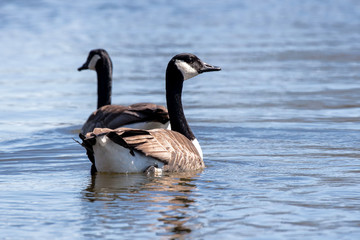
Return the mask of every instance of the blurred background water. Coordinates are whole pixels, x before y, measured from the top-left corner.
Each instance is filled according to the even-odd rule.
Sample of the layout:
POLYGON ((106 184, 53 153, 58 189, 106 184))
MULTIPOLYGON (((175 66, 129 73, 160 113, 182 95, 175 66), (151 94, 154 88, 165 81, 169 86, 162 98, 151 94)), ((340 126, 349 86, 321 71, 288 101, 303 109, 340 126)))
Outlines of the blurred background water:
POLYGON ((279 239, 356 239, 360 237, 360 97, 360 5, 357 0, 295 1, 212 0, 178 1, 153 0, 149 1, 97 1, 14 0, 0 2, 0 111, 0 239, 140 239, 279 239), (113 103, 125 105, 138 102, 165 104, 164 77, 167 62, 177 53, 192 52, 206 62, 223 67, 221 72, 201 75, 185 83, 183 97, 186 116, 203 149, 207 168, 202 172, 190 174, 169 174, 159 178, 151 178, 138 174, 130 175, 102 174, 90 176, 90 164, 83 149, 72 140, 96 105, 96 74, 91 71, 79 72, 75 70, 85 61, 89 50, 103 47, 111 54, 114 65, 113 103))

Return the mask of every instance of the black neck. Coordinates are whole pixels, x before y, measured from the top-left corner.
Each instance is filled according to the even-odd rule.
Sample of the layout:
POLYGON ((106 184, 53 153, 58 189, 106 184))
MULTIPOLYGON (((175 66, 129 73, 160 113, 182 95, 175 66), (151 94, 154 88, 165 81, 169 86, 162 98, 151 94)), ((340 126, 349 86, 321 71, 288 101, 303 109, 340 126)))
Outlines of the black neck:
POLYGON ((96 65, 96 69, 98 81, 98 99, 97 108, 99 108, 106 105, 110 105, 111 103, 112 80, 112 70, 111 66, 110 66, 103 61, 99 60, 97 64, 96 65))
POLYGON ((166 94, 167 104, 170 120, 171 125, 171 129, 180 133, 187 137, 190 140, 194 140, 195 137, 188 124, 183 111, 181 96, 182 96, 183 81, 184 81, 183 77, 180 71, 173 65, 169 64, 166 73, 166 94))

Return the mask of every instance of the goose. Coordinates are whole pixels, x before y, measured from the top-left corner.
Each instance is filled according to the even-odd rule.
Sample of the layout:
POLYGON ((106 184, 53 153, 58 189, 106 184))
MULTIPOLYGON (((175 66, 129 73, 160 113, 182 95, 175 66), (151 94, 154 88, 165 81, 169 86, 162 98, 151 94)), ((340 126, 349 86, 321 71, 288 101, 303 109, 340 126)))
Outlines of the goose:
POLYGON ((89 159, 95 166, 97 172, 130 173, 137 173, 144 172, 148 173, 177 172, 199 170, 205 167, 202 151, 198 141, 195 137, 185 117, 182 105, 182 94, 183 82, 201 73, 213 71, 221 71, 220 67, 210 65, 202 61, 195 55, 188 53, 184 53, 174 56, 169 62, 166 71, 166 99, 170 118, 171 130, 165 129, 156 129, 148 130, 124 128, 119 128, 114 130, 106 128, 96 128, 82 137, 82 146, 87 149, 89 159))
POLYGON ((116 105, 111 105, 112 75, 113 64, 109 55, 105 49, 94 49, 89 52, 87 60, 82 66, 77 69, 80 71, 88 69, 97 71, 98 87, 98 95, 97 110, 92 113, 82 127, 81 134, 85 134, 92 131, 96 128, 106 128, 115 129, 119 127, 125 127, 142 129, 165 128, 169 128, 169 118, 167 110, 164 106, 157 105, 152 103, 139 103, 128 106, 116 105))

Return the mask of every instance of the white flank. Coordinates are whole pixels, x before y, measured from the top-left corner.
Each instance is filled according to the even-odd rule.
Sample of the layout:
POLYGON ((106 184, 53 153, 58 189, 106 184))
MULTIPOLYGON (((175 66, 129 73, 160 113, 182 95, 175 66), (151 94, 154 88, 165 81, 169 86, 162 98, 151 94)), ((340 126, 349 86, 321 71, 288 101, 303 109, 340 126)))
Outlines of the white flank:
POLYGON ((97 54, 95 55, 91 58, 91 59, 89 63, 88 68, 92 70, 96 70, 95 67, 97 62, 101 57, 97 54))
POLYGON ((192 140, 193 145, 194 145, 201 157, 201 159, 203 159, 203 155, 201 147, 197 139, 195 138, 196 139, 192 140))
POLYGON ((184 78, 184 80, 186 80, 196 76, 199 74, 198 71, 191 66, 187 63, 181 60, 177 60, 176 59, 175 64, 179 70, 180 70, 184 78))
POLYGON ((153 122, 141 122, 129 124, 121 126, 121 128, 125 128, 140 129, 146 130, 157 129, 166 129, 171 130, 170 124, 169 120, 168 122, 164 124, 159 122, 151 121, 153 122))
POLYGON ((158 168, 162 168, 164 165, 163 163, 151 157, 147 157, 143 154, 139 152, 134 151, 135 156, 130 154, 130 150, 119 145, 115 143, 105 136, 101 136, 96 138, 96 143, 93 147, 95 160, 95 166, 99 172, 127 173, 139 173, 144 172, 145 169, 150 166, 158 166, 158 168))

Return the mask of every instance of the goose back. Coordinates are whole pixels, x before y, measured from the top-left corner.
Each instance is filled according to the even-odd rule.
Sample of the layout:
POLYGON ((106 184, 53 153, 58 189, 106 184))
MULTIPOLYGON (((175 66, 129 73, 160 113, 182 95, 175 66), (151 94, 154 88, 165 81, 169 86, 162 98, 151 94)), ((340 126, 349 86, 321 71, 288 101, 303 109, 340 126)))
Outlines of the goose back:
MULTIPOLYGON (((139 152, 147 157, 153 158, 163 163, 163 171, 176 172, 204 169, 205 165, 198 151, 192 142, 180 133, 174 131, 163 129, 146 130, 122 128, 115 130, 100 128, 96 128, 92 133, 88 133, 83 141, 83 144, 91 153, 93 145, 95 145, 97 140, 104 136, 113 142, 124 148, 128 149, 129 153, 135 157, 134 151, 139 152)), ((96 161, 102 161, 98 158, 95 162, 96 167, 96 161)))
POLYGON ((116 129, 116 128, 129 126, 131 124, 141 123, 141 129, 150 129, 155 127, 153 126, 158 126, 160 128, 167 128, 169 123, 169 116, 167 110, 164 106, 158 105, 151 103, 139 103, 127 106, 117 105, 107 105, 100 108, 93 112, 83 126, 81 131, 82 135, 92 131, 96 128, 105 128, 116 129))

